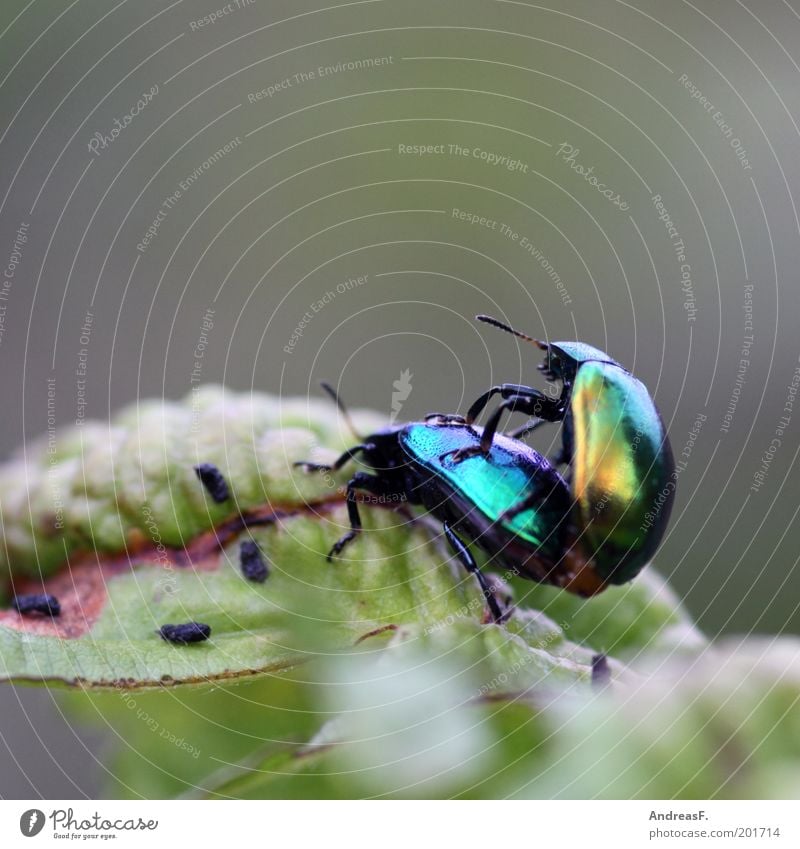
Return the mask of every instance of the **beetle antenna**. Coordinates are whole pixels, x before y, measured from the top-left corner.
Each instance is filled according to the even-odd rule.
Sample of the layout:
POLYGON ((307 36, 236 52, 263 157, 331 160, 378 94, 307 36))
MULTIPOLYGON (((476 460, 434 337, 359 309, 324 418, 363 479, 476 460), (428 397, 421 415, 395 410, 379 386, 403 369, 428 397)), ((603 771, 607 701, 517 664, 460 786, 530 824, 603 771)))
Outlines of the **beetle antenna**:
POLYGON ((326 381, 320 381, 321 388, 330 396, 337 406, 343 417, 349 429, 356 439, 363 441, 364 437, 357 429, 347 408, 334 387, 326 381))
POLYGON ((516 330, 495 318, 487 315, 479 314, 476 319, 516 336, 526 341, 533 343, 543 350, 547 350, 548 345, 526 334, 516 330))

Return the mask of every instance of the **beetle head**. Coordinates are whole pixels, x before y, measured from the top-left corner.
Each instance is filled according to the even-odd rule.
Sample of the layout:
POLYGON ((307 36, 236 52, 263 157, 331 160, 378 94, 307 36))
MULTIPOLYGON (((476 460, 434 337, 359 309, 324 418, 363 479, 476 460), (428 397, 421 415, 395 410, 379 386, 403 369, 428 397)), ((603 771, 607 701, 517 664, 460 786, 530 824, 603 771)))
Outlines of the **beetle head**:
POLYGON ((607 363, 619 366, 617 362, 604 352, 587 344, 578 341, 544 342, 512 328, 508 325, 494 318, 484 315, 478 315, 476 319, 505 331, 537 346, 546 353, 545 360, 538 367, 548 381, 553 382, 560 380, 566 383, 571 383, 580 365, 586 362, 596 362, 607 363))
POLYGON ((618 365, 609 355, 590 345, 576 341, 563 341, 550 343, 534 340, 538 347, 546 352, 544 362, 537 367, 549 381, 560 380, 567 383, 571 383, 580 365, 587 362, 597 362, 618 365))

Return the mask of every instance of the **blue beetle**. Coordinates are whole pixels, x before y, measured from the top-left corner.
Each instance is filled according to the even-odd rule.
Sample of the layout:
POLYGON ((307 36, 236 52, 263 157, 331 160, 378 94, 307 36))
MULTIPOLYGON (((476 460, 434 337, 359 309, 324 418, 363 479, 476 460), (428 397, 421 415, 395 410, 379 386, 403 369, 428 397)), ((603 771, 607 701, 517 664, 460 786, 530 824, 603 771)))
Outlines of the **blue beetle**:
MULTIPOLYGON (((295 464, 309 471, 335 472, 358 456, 371 472, 357 471, 346 484, 346 500, 351 528, 332 546, 327 559, 337 556, 362 531, 358 493, 367 493, 392 503, 403 502, 420 506, 442 522, 444 535, 458 560, 478 581, 495 622, 502 621, 504 614, 467 545, 475 544, 513 574, 580 592, 590 585, 576 581, 569 558, 564 558, 570 509, 569 488, 561 475, 545 458, 519 440, 496 434, 487 454, 460 461, 455 458, 459 451, 480 447, 483 429, 469 425, 462 416, 436 414, 421 421, 392 426, 362 438, 330 465, 301 461, 295 464)), ((346 416, 346 409, 331 386, 322 384, 346 416)))

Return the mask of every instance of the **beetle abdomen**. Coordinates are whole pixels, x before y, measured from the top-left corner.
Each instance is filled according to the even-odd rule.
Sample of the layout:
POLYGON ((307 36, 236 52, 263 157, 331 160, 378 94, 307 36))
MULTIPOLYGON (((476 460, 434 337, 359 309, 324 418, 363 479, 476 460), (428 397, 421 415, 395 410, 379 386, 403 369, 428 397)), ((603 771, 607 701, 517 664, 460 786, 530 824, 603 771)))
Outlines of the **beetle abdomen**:
POLYGON ((515 506, 534 491, 540 496, 534 505, 502 524, 504 528, 533 546, 545 556, 555 560, 560 557, 563 546, 564 519, 569 512, 570 500, 568 488, 560 474, 545 458, 520 441, 497 435, 487 457, 477 456, 457 461, 446 455, 461 448, 479 445, 482 428, 452 424, 434 425, 428 423, 409 425, 400 432, 400 443, 410 459, 432 472, 436 479, 443 481, 466 501, 474 505, 492 522, 496 522, 505 511, 515 506))
POLYGON ((673 477, 674 465, 664 425, 646 388, 622 368, 608 363, 589 362, 579 368, 573 387, 571 408, 574 444, 572 491, 579 517, 578 526, 583 529, 582 546, 590 557, 603 553, 595 560, 611 564, 611 572, 605 577, 612 583, 622 583, 632 578, 657 548, 668 520, 675 489, 673 477))

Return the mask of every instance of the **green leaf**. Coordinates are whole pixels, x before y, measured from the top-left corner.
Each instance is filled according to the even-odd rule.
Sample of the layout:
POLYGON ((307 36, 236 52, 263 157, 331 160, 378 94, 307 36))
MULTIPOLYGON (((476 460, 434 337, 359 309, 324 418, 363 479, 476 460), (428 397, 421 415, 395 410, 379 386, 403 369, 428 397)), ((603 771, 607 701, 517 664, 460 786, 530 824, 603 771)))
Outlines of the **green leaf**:
MULTIPOLYGON (((81 715, 101 718, 125 741, 113 762, 111 796, 189 795, 240 798, 349 798, 366 795, 497 795, 497 777, 545 768, 561 719, 552 707, 563 695, 576 705, 585 705, 595 698, 590 679, 590 661, 595 649, 569 641, 560 625, 538 611, 518 611, 505 628, 481 625, 469 612, 481 608, 471 592, 466 603, 428 625, 411 623, 376 634, 343 652, 316 653, 303 665, 284 673, 217 686, 117 692, 91 691, 70 697, 71 706, 81 705, 81 715)), ((613 686, 625 691, 642 683, 640 677, 612 659, 613 686)))
POLYGON ((225 767, 189 795, 232 798, 350 797, 577 798, 708 799, 797 798, 800 778, 800 639, 729 639, 690 661, 676 656, 652 669, 650 676, 618 680, 599 692, 573 687, 551 690, 541 682, 522 694, 491 699, 475 698, 475 683, 485 671, 458 652, 437 652, 435 646, 406 646, 370 664, 362 658, 338 661, 336 688, 326 701, 340 710, 306 746, 270 747, 268 754, 225 767))
POLYGON ((552 706, 551 726, 558 729, 551 756, 552 769, 541 773, 533 784, 514 793, 529 797, 598 798, 670 798, 701 799, 796 798, 800 787, 800 646, 798 638, 748 638, 725 640, 694 659, 674 658, 654 662, 647 678, 634 687, 617 691, 582 706, 562 701, 552 706))
MULTIPOLYGON (((39 440, 0 468, 0 513, 5 544, 0 550, 0 574, 41 577, 63 568, 66 557, 135 553, 158 542, 179 548, 238 513, 269 505, 286 509, 333 496, 342 480, 306 475, 291 466, 294 461, 323 453, 333 456, 352 442, 331 405, 321 401, 282 401, 261 393, 236 393, 212 386, 194 392, 181 402, 144 402, 122 410, 110 423, 90 422, 58 432, 56 439, 39 440), (199 483, 193 467, 200 462, 213 462, 229 481, 233 499, 225 504, 214 504, 199 483)), ((369 431, 383 423, 373 414, 355 411, 357 425, 369 431)))
POLYGON ((395 514, 372 511, 364 537, 352 550, 353 559, 328 565, 323 555, 348 521, 345 508, 338 506, 318 518, 300 515, 248 532, 247 538, 256 541, 270 566, 270 577, 262 584, 248 582, 241 573, 238 555, 239 536, 223 548, 193 559, 190 565, 139 559, 131 569, 125 560, 76 565, 68 574, 55 575, 44 585, 61 599, 63 613, 55 620, 6 612, 1 615, 10 624, 0 628, 0 677, 54 679, 89 685, 141 686, 232 677, 288 668, 309 653, 346 651, 360 638, 383 625, 439 621, 464 606, 466 589, 455 584, 451 571, 434 546, 419 533, 398 528, 395 514), (212 626, 208 642, 178 647, 162 640, 157 632, 161 624, 198 621, 212 626))
MULTIPOLYGON (((122 412, 108 427, 90 423, 61 435, 56 444, 39 443, 0 469, 0 499, 10 591, 54 591, 63 605, 58 619, 0 611, 0 679, 55 680, 84 686, 67 697, 67 706, 86 722, 103 723, 119 735, 108 792, 113 796, 275 798, 430 797, 764 797, 796 794, 800 788, 800 726, 800 642, 762 639, 709 648, 662 580, 649 568, 634 582, 586 601, 545 586, 515 580, 516 609, 506 625, 485 624, 483 597, 425 523, 385 509, 365 509, 365 532, 333 566, 323 556, 348 524, 341 477, 307 476, 292 467, 293 460, 334 456, 351 441, 330 406, 231 393, 212 387, 176 404, 145 404, 122 412), (156 633, 161 624, 201 620, 213 628, 209 641, 189 646, 168 645, 156 633), (198 462, 216 463, 230 484, 234 500, 221 506, 210 500, 191 469, 198 462), (271 568, 265 583, 251 583, 240 573, 239 544, 254 539, 271 568), (610 654, 611 683, 599 688, 591 682, 591 660, 598 651, 610 654)), ((381 423, 361 412, 358 422, 367 432, 381 423)))
POLYGON ((622 586, 613 586, 591 599, 584 599, 548 586, 535 584, 517 584, 520 603, 540 610, 565 625, 572 639, 593 646, 598 650, 635 664, 644 651, 650 652, 695 654, 706 645, 706 641, 697 629, 675 594, 653 568, 646 568, 633 583, 622 586))
MULTIPOLYGON (((294 460, 335 456, 351 438, 341 430, 335 408, 322 402, 283 402, 264 395, 240 395, 211 387, 191 395, 181 404, 144 404, 125 410, 108 426, 90 422, 63 433, 55 444, 38 443, 0 469, 0 506, 6 545, 0 567, 9 573, 9 592, 53 592, 61 601, 62 615, 55 619, 0 611, 0 678, 51 679, 91 685, 146 686, 162 682, 199 681, 286 668, 313 645, 345 650, 361 635, 389 621, 433 621, 464 602, 447 566, 424 534, 406 527, 393 512, 371 510, 365 539, 352 550, 355 559, 329 566, 323 556, 347 525, 341 477, 307 475, 293 467, 294 460), (164 642, 156 632, 162 624, 200 620, 213 628, 209 642, 181 648, 164 642), (265 584, 248 583, 239 572, 238 546, 243 538, 256 540, 273 569, 265 584), (192 468, 200 462, 216 463, 228 480, 233 499, 222 505, 211 501, 192 468)), ((357 423, 368 430, 379 425, 372 414, 355 413, 357 423)))
MULTIPOLYGON (((481 625, 484 603, 473 581, 452 566, 450 553, 422 527, 409 524, 407 513, 365 508, 366 531, 333 566, 323 556, 348 526, 342 476, 308 475, 293 466, 295 460, 333 458, 350 442, 334 407, 324 402, 283 401, 264 395, 239 394, 212 387, 193 393, 181 403, 144 403, 123 411, 107 426, 89 422, 65 432, 54 443, 40 442, 0 469, 0 491, 7 569, 15 592, 51 592, 61 600, 62 616, 52 618, 0 610, 0 679, 57 680, 87 686, 140 687, 224 679, 282 670, 315 656, 348 653, 364 637, 388 626, 401 642, 409 634, 460 640, 461 629, 477 629, 476 641, 504 660, 494 671, 516 668, 507 686, 523 688, 542 673, 566 682, 585 681, 593 649, 628 648, 664 642, 677 626, 699 643, 674 599, 654 579, 613 591, 591 608, 560 593, 540 596, 551 616, 521 608, 505 628, 481 625), (270 566, 270 578, 263 584, 249 582, 241 575, 238 550, 243 538, 256 541, 270 566), (180 647, 161 640, 160 625, 199 621, 212 627, 210 640, 180 647), (230 502, 215 504, 199 482, 193 467, 203 461, 217 465, 233 493, 230 502)), ((358 426, 368 432, 381 425, 373 414, 355 413, 358 426)))

